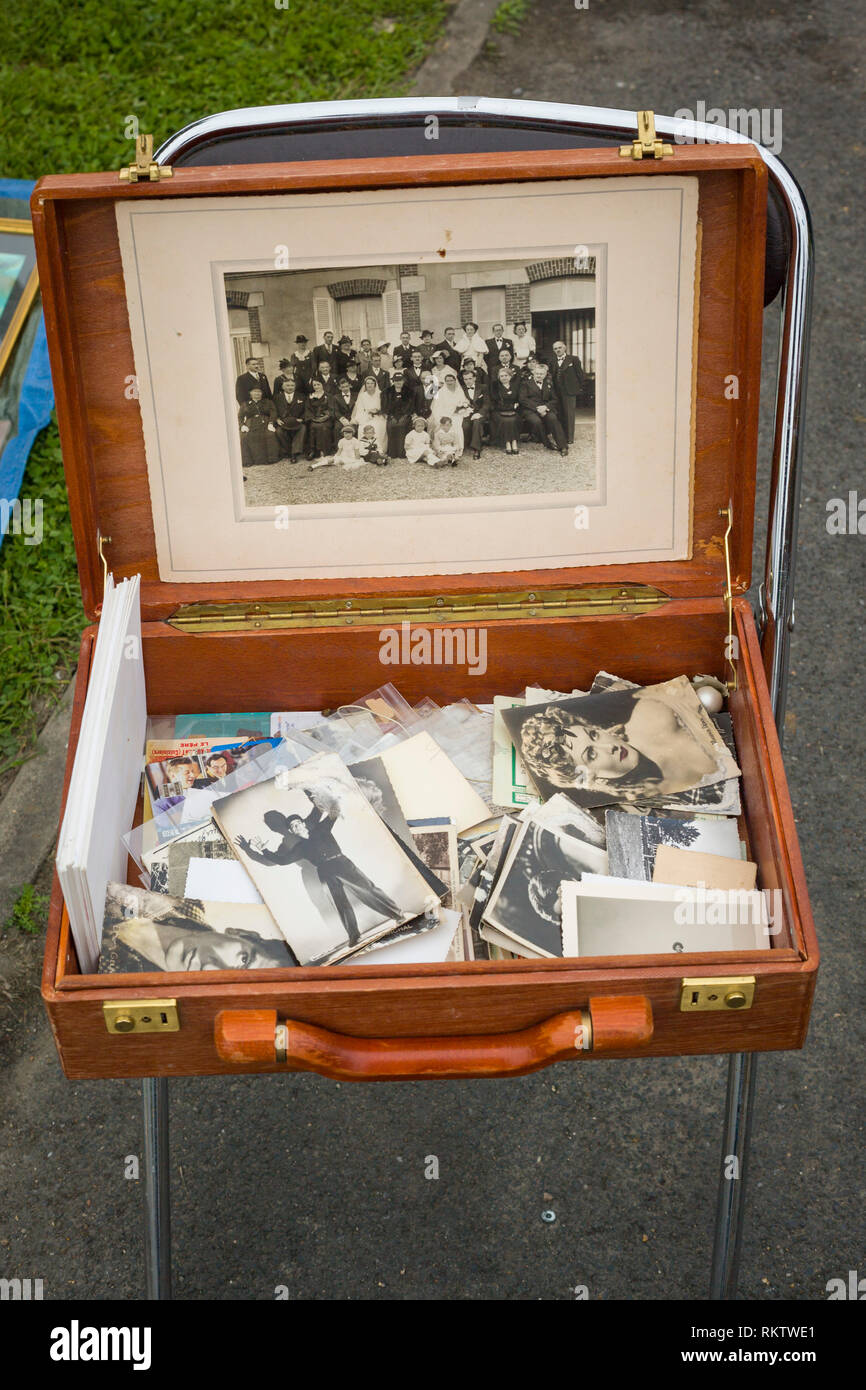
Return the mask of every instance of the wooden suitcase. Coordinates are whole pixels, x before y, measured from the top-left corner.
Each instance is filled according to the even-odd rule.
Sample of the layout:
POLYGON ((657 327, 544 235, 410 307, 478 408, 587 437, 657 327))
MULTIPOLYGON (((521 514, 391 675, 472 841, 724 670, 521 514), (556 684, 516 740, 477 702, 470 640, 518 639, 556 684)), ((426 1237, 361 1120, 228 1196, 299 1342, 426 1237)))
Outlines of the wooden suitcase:
MULTIPOLYGON (((413 627, 482 621, 493 632, 487 671, 470 684, 459 667, 403 666, 392 676, 406 697, 491 699, 538 679, 555 688, 585 687, 600 668, 646 683, 696 671, 729 679, 730 636, 736 638, 736 686, 729 699, 742 775, 743 831, 763 889, 776 890, 781 909, 771 950, 761 952, 396 966, 350 965, 288 970, 88 976, 79 969, 58 882, 53 890, 42 989, 64 1070, 70 1078, 159 1076, 296 1069, 355 1079, 516 1075, 564 1058, 748 1052, 801 1047, 805 1038, 818 961, 817 944, 757 631, 749 601, 754 510, 767 184, 766 166, 752 145, 678 146, 668 159, 632 161, 607 148, 176 169, 169 180, 123 182, 116 173, 44 178, 32 196, 33 221, 85 613, 98 619, 105 562, 117 578, 140 572, 147 702, 150 714, 274 708, 332 708, 383 683, 377 636, 382 625, 411 613, 413 627), (701 231, 691 559, 661 563, 396 579, 177 584, 159 579, 141 419, 116 386, 135 371, 115 212, 116 201, 291 192, 624 177, 697 174, 701 231), (219 605, 214 623, 202 622, 201 604, 219 605), (722 385, 733 374, 739 394, 728 400, 722 385)), ((95 634, 92 625, 82 636, 66 781, 74 758, 95 634)))

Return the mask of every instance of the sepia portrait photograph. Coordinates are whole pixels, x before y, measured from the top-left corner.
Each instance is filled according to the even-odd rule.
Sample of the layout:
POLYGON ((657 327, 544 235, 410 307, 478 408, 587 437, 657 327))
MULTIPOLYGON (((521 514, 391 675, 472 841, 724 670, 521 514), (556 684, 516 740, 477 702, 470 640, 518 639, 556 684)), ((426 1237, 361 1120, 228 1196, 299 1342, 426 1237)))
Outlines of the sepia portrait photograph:
POLYGON ((592 491, 597 481, 596 429, 597 255, 581 246, 578 255, 430 264, 405 263, 224 275, 237 425, 236 453, 249 506, 263 505, 592 491))

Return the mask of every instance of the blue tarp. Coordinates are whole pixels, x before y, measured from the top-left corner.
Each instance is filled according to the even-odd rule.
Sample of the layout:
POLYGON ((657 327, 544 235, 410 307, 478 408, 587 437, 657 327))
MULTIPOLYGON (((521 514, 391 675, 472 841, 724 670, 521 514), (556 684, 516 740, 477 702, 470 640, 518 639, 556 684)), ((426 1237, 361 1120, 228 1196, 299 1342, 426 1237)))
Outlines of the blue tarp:
MULTIPOLYGON (((29 453, 37 434, 50 420, 54 402, 43 315, 40 310, 34 339, 22 381, 17 413, 17 431, 7 441, 0 458, 0 498, 9 503, 18 497, 29 453)), ((29 198, 35 184, 27 180, 0 179, 0 200, 13 200, 21 203, 20 209, 5 207, 4 214, 12 216, 29 217, 29 198)), ((4 537, 0 533, 0 546, 4 537)))

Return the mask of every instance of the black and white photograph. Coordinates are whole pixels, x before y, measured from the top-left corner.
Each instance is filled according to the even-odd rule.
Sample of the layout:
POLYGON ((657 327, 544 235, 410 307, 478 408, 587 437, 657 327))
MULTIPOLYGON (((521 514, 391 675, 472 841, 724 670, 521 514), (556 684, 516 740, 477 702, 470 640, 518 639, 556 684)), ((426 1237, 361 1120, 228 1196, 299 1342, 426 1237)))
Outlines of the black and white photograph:
POLYGON ((589 491, 596 489, 597 255, 583 246, 578 255, 554 257, 226 273, 224 279, 237 424, 236 461, 243 471, 244 495, 248 506, 589 491))
POLYGON ((510 854, 483 913, 484 922, 539 955, 554 957, 563 955, 561 924, 560 886, 563 880, 579 879, 584 872, 607 873, 607 857, 604 849, 584 838, 583 828, 577 818, 568 819, 567 815, 546 821, 527 816, 513 843, 510 854))
POLYGON ((543 801, 562 790, 581 807, 597 807, 625 802, 659 806, 672 793, 712 785, 739 775, 739 768, 685 676, 662 684, 565 699, 549 705, 503 708, 502 716, 529 777, 543 801))
MULTIPOLYGON (((738 816, 741 812, 741 805, 738 778, 730 778, 723 781, 702 785, 671 795, 665 802, 662 809, 679 813, 738 816)), ((641 687, 635 683, 605 672, 598 672, 593 681, 589 693, 593 695, 611 691, 637 690, 641 687)), ((724 741, 733 759, 737 758, 731 716, 727 713, 709 713, 712 723, 724 741)))
POLYGON ((607 843, 610 874, 615 877, 652 882, 657 850, 662 845, 709 854, 732 857, 740 857, 739 829, 736 820, 728 817, 692 818, 659 815, 645 816, 610 809, 606 814, 607 843))
POLYGON ((366 799, 386 825, 408 846, 414 849, 412 833, 401 808, 392 783, 381 757, 374 756, 349 765, 349 769, 366 799))
POLYGON ((456 905, 456 898, 459 887, 459 866, 456 834, 453 824, 446 820, 432 821, 426 823, 415 821, 410 824, 414 850, 424 864, 448 886, 448 893, 443 899, 443 906, 450 909, 456 905))
POLYGON ((668 884, 635 882, 589 875, 581 880, 562 883, 562 932, 566 953, 571 956, 619 956, 762 950, 771 948, 766 903, 762 892, 708 892, 668 884))
POLYGON ((145 856, 150 889, 177 897, 201 898, 208 901, 231 903, 260 903, 262 899, 252 880, 212 821, 208 821, 181 835, 166 841, 145 856))
POLYGON ((473 898, 468 911, 468 920, 471 952, 474 959, 490 959, 486 941, 481 934, 483 914, 501 869, 507 861, 513 839, 519 828, 518 822, 507 814, 502 819, 484 862, 479 865, 478 872, 470 876, 473 887, 473 898))
POLYGON ((338 757, 324 753, 270 781, 263 782, 214 803, 213 817, 268 905, 301 965, 333 963, 426 910, 431 890, 390 831, 369 804, 338 757))
POLYGON ((291 967, 296 963, 268 909, 262 905, 210 902, 188 897, 180 898, 117 883, 109 883, 106 895, 99 973, 164 971, 169 972, 291 967))

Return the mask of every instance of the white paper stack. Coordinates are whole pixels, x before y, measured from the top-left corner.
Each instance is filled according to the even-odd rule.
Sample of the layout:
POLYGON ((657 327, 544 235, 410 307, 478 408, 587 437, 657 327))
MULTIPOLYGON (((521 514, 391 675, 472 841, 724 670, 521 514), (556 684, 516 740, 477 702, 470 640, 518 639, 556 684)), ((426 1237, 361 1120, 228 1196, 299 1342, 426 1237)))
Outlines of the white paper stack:
POLYGON ((81 970, 88 974, 97 970, 101 941, 106 888, 109 881, 126 882, 127 851, 120 838, 131 826, 139 792, 146 723, 145 687, 141 643, 139 575, 115 585, 108 575, 81 729, 57 851, 57 866, 81 970))

